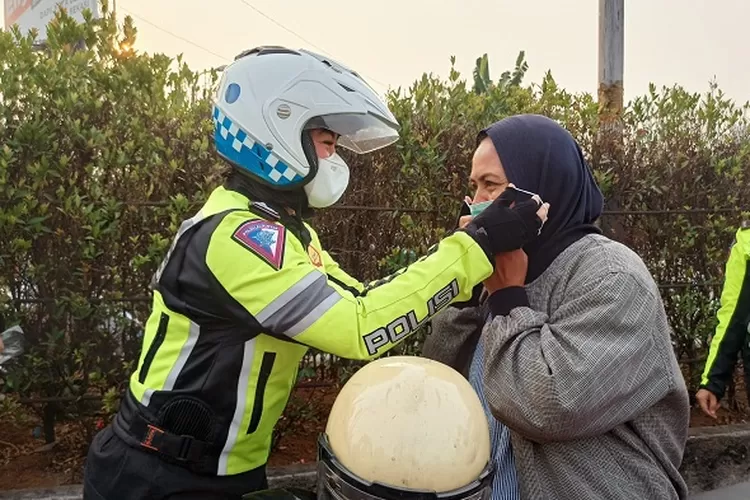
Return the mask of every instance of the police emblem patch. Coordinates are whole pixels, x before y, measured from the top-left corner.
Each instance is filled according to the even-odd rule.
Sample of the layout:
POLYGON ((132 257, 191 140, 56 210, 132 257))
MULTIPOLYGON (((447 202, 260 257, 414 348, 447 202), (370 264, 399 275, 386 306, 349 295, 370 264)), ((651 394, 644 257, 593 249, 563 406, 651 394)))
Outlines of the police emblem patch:
POLYGON ((254 220, 243 223, 233 234, 231 238, 257 255, 272 267, 277 270, 281 268, 283 261, 283 257, 285 242, 285 228, 281 225, 263 220, 254 220))
POLYGON ((316 248, 309 244, 308 249, 308 255, 312 264, 316 267, 322 267, 322 259, 320 254, 316 248))

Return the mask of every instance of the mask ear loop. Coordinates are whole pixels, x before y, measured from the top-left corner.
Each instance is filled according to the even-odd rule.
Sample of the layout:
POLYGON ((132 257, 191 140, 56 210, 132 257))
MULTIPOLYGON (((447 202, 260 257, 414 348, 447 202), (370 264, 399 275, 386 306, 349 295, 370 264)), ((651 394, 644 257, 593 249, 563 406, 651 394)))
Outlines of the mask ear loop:
POLYGON ((304 183, 305 184, 309 183, 314 178, 318 171, 319 165, 318 159, 314 143, 310 129, 303 129, 301 140, 302 148, 310 168, 310 170, 305 178, 304 183))

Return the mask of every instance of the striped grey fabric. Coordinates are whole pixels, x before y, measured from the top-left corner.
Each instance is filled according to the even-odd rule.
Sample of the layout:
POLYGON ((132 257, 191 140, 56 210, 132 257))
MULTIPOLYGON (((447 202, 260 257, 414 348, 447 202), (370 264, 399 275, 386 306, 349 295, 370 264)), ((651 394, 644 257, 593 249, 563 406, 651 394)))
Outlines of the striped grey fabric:
MULTIPOLYGON (((642 260, 625 246, 599 235, 588 235, 565 250, 539 278, 526 287, 530 306, 516 309, 485 324, 483 333, 485 394, 493 415, 511 429, 512 445, 523 499, 686 499, 687 488, 679 473, 690 421, 688 393, 671 345, 670 330, 658 289, 642 260)), ((482 310, 449 308, 432 321, 432 332, 425 344, 423 355, 447 363, 465 374, 479 335, 482 310)))
POLYGON ((489 500, 520 500, 520 494, 517 472, 512 452, 510 430, 493 416, 490 410, 484 394, 483 343, 478 343, 470 368, 469 375, 470 383, 478 395, 488 420, 489 428, 492 464, 495 471, 491 486, 492 492, 489 500))

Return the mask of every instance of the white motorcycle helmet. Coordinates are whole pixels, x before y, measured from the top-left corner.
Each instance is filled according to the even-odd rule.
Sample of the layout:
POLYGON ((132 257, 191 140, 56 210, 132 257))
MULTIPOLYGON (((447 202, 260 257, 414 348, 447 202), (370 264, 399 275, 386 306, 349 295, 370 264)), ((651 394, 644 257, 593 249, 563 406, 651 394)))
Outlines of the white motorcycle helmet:
POLYGON ((392 144, 399 139, 397 120, 377 93, 355 72, 327 57, 304 50, 291 50, 283 47, 269 46, 255 48, 239 55, 223 72, 215 98, 213 112, 215 146, 219 154, 233 165, 262 183, 278 190, 291 190, 303 187, 311 207, 320 208, 329 206, 339 200, 348 186, 350 169, 338 153, 324 159, 318 159, 309 131, 316 128, 323 128, 338 135, 338 145, 358 154, 365 154, 392 144))
POLYGON ((325 431, 319 441, 317 500, 372 500, 422 498, 461 500, 477 500, 490 498, 492 475, 488 422, 479 399, 469 383, 461 374, 444 364, 424 358, 394 355, 371 362, 354 374, 341 390, 331 410, 325 431))

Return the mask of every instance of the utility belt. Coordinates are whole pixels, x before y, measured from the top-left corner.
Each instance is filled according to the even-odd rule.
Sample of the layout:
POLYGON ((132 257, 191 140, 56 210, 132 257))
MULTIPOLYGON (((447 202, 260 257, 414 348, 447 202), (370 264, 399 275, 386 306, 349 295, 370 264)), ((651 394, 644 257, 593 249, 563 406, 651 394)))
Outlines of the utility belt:
MULTIPOLYGON (((120 408, 112 424, 115 434, 132 447, 149 453, 156 454, 166 461, 186 468, 197 474, 211 476, 216 475, 218 459, 221 451, 212 441, 199 439, 193 435, 175 432, 164 418, 164 413, 160 410, 160 417, 154 419, 148 418, 144 415, 130 390, 128 390, 121 403, 120 408)), ((183 398, 178 396, 173 399, 178 404, 198 406, 202 412, 208 408, 195 398, 183 398)), ((207 432, 200 432, 201 435, 217 436, 215 425, 211 425, 207 432)), ((177 416, 180 421, 187 422, 194 416, 187 413, 177 416)))

